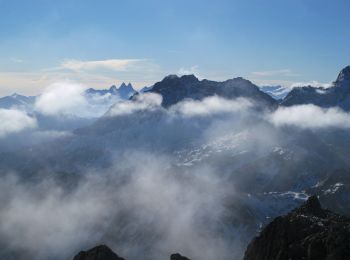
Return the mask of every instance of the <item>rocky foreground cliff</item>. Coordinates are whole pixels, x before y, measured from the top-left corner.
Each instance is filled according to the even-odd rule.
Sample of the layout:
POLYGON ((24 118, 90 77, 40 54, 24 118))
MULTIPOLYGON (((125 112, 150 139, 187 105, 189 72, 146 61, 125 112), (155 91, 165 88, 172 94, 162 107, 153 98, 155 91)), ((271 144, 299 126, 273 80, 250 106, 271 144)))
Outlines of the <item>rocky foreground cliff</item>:
POLYGON ((265 227, 262 231, 249 245, 245 254, 244 260, 338 260, 350 259, 350 219, 346 217, 336 214, 328 210, 322 209, 317 196, 312 196, 300 207, 294 210, 285 216, 278 217, 265 227))

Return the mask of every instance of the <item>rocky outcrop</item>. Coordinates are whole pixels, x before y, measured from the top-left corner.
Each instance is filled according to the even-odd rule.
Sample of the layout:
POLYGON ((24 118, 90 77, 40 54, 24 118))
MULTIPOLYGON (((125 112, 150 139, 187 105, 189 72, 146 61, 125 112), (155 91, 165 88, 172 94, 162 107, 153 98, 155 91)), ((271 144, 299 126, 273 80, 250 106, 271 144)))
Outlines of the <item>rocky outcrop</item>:
POLYGON ((249 245, 245 254, 244 260, 337 260, 350 259, 350 219, 321 208, 318 198, 316 196, 312 196, 300 207, 294 210, 285 216, 278 217, 265 227, 261 233, 249 245))
POLYGON ((124 258, 120 257, 116 254, 108 247, 104 245, 100 245, 86 251, 82 251, 78 253, 79 254, 75 256, 73 260, 124 260, 124 258))
POLYGON ((190 259, 177 253, 176 254, 172 254, 170 257, 170 260, 190 260, 190 259))
MULTIPOLYGON (((80 252, 75 256, 73 260, 125 260, 124 258, 120 257, 115 253, 108 247, 105 245, 99 245, 89 250, 80 252)), ((190 260, 190 259, 177 253, 170 255, 170 260, 190 260)))
POLYGON ((336 80, 331 87, 327 88, 310 86, 300 87, 295 88, 279 103, 283 106, 289 106, 305 104, 313 104, 322 107, 326 108, 336 106, 349 111, 350 109, 350 65, 341 70, 336 80))

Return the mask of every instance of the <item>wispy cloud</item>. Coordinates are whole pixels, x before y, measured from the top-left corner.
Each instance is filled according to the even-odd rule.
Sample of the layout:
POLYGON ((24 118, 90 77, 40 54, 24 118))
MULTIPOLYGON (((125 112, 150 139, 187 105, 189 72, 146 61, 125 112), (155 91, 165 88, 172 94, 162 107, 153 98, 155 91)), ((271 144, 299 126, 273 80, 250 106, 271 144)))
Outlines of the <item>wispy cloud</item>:
POLYGON ((330 83, 323 83, 313 80, 314 81, 300 82, 296 82, 290 85, 292 86, 290 86, 291 88, 307 86, 318 87, 328 88, 332 86, 332 84, 330 83))
POLYGON ((327 109, 323 108, 313 105, 309 104, 310 105, 300 105, 289 107, 282 107, 277 110, 273 113, 268 116, 268 120, 276 126, 292 126, 307 129, 312 129, 337 128, 350 128, 350 114, 343 111, 337 108, 331 108, 327 109))
POLYGON ((15 63, 22 63, 25 61, 23 59, 19 59, 19 58, 12 57, 10 60, 15 63))
POLYGON ((295 73, 290 69, 279 69, 281 70, 276 70, 258 71, 253 72, 251 73, 255 76, 263 77, 278 76, 285 76, 289 77, 300 76, 299 74, 295 73))
POLYGON ((1 120, 0 129, 0 139, 8 134, 19 132, 25 129, 35 128, 37 126, 37 122, 36 119, 29 116, 24 112, 19 110, 13 109, 0 109, 0 122, 1 120))
POLYGON ((189 68, 182 67, 178 70, 177 74, 181 76, 183 75, 187 75, 192 74, 198 76, 199 72, 199 67, 198 65, 194 65, 189 68))
POLYGON ((79 60, 66 60, 62 62, 59 68, 62 69, 66 69, 76 71, 87 71, 101 69, 106 69, 116 71, 123 71, 132 70, 139 67, 149 63, 149 61, 144 59, 108 59, 106 60, 83 61, 79 60))

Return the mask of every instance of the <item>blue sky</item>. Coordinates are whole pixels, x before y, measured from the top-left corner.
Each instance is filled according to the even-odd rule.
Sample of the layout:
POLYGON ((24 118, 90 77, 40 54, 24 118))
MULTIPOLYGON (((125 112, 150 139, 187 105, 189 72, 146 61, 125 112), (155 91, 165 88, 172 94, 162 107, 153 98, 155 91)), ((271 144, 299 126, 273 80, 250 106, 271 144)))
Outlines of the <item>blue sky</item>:
POLYGON ((350 64, 350 0, 219 0, 213 1, 175 0, 59 0, 0 0, 0 94, 4 95, 16 92, 28 94, 37 94, 48 84, 63 80, 74 80, 89 86, 103 88, 125 81, 134 83, 138 87, 152 84, 168 74, 196 73, 199 77, 220 80, 241 76, 251 80, 257 84, 280 84, 289 86, 294 83, 315 81, 327 83, 335 79, 340 69, 350 64))

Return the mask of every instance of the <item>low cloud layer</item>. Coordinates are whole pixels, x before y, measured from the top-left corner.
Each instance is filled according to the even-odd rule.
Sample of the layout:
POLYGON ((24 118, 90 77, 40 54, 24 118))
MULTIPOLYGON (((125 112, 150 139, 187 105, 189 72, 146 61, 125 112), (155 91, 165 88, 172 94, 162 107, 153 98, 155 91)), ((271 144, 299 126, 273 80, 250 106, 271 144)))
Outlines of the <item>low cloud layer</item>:
POLYGON ((21 183, 14 174, 0 177, 0 194, 3 199, 0 204, 0 243, 10 252, 14 250, 33 259, 71 259, 79 250, 93 246, 97 243, 108 243, 115 251, 129 259, 165 259, 176 250, 196 259, 205 256, 209 259, 226 259, 242 252, 234 247, 219 231, 222 226, 221 218, 224 212, 223 201, 226 196, 233 193, 232 188, 228 189, 220 177, 207 167, 194 170, 189 174, 178 175, 170 168, 171 158, 157 154, 135 152, 130 154, 115 166, 102 172, 86 172, 84 176, 73 189, 62 186, 48 177, 36 183, 21 183))
POLYGON ((36 127, 37 127, 37 122, 35 118, 29 116, 24 112, 19 110, 11 109, 0 109, 0 138, 12 133, 17 133, 23 130, 28 129, 32 129, 36 127))
POLYGON ((234 100, 230 100, 216 96, 211 96, 213 97, 204 98, 202 101, 190 100, 183 101, 171 107, 171 111, 177 112, 189 117, 194 116, 209 116, 217 114, 230 113, 234 113, 243 112, 250 108, 254 106, 248 99, 240 98, 234 100))
POLYGON ((129 101, 120 102, 116 103, 108 112, 108 116, 115 116, 131 114, 138 111, 147 110, 152 110, 158 108, 160 108, 162 101, 162 96, 157 94, 151 93, 144 93, 136 96, 133 101, 127 100, 129 101))
POLYGON ((309 81, 305 82, 296 82, 292 84, 291 84, 290 88, 301 87, 307 86, 318 87, 328 88, 332 86, 332 84, 330 83, 323 83, 316 81, 309 81))
POLYGON ((45 90, 37 99, 35 105, 35 110, 45 115, 52 116, 72 115, 74 116, 86 118, 102 116, 112 105, 121 99, 117 96, 113 96, 109 94, 101 95, 91 95, 87 96, 84 94, 85 86, 74 82, 65 81, 67 82, 59 82, 48 86, 45 90))
POLYGON ((44 92, 37 98, 35 105, 35 109, 40 112, 44 114, 50 115, 65 114, 73 114, 82 107, 87 105, 82 93, 84 91, 84 87, 82 85, 69 82, 62 82, 53 84, 46 88, 44 92))
POLYGON ((337 108, 321 108, 317 106, 309 104, 310 105, 300 105, 288 107, 281 107, 267 117, 269 121, 276 126, 291 126, 306 129, 313 129, 336 128, 350 128, 350 114, 341 110, 337 108))

